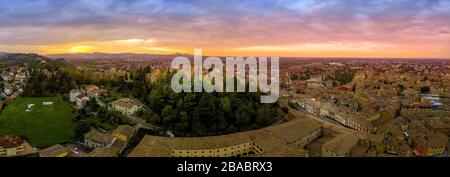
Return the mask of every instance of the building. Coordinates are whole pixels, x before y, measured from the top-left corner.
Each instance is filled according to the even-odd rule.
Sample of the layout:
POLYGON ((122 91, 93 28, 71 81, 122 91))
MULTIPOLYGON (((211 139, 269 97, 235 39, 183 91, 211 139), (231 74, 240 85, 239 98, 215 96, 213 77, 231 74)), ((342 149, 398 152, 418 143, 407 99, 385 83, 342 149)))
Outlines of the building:
POLYGON ((387 133, 384 137, 383 142, 380 147, 380 149, 383 153, 388 154, 395 155, 403 157, 409 157, 413 156, 413 150, 405 140, 401 137, 397 136, 392 136, 394 135, 387 133))
POLYGON ((117 157, 125 148, 127 144, 126 142, 122 141, 115 141, 111 147, 98 148, 94 149, 90 154, 89 152, 89 157, 117 157))
POLYGON ((70 152, 70 149, 63 146, 59 144, 40 150, 39 153, 39 157, 65 157, 69 156, 70 152))
POLYGON ((429 135, 425 137, 414 137, 412 141, 413 141, 413 147, 416 151, 418 156, 435 156, 443 154, 446 150, 447 145, 448 141, 448 137, 445 135, 441 133, 434 133, 431 135, 429 135))
POLYGON ((336 136, 336 137, 322 145, 322 151, 321 156, 324 157, 347 157, 349 156, 352 149, 354 147, 358 144, 359 140, 359 138, 352 133, 344 133, 346 134, 341 134, 336 136))
POLYGON ((88 85, 84 88, 86 88, 86 93, 89 98, 93 98, 98 96, 100 89, 98 86, 94 85, 88 85))
POLYGON ((7 95, 11 95, 14 91, 14 89, 12 85, 7 83, 4 85, 4 93, 7 95))
MULTIPOLYGON (((315 140, 306 146, 305 147, 306 150, 308 151, 309 157, 321 157, 322 155, 322 148, 323 144, 324 144, 329 141, 335 138, 332 134, 324 133, 321 137, 315 140)), ((329 130, 325 129, 324 128, 324 132, 329 130)))
POLYGON ((320 136, 322 132, 321 124, 311 119, 299 119, 261 129, 224 135, 201 137, 185 137, 175 138, 155 136, 145 136, 135 149, 128 155, 131 157, 228 157, 251 156, 265 156, 269 157, 292 156, 308 156, 308 152, 303 147, 320 136))
POLYGON ((116 140, 117 138, 112 135, 107 133, 103 133, 96 130, 91 130, 91 131, 84 135, 84 145, 88 147, 93 149, 100 148, 107 148, 111 147, 116 140))
POLYGON ((414 152, 410 145, 411 138, 408 132, 407 132, 409 121, 401 116, 390 121, 379 127, 376 133, 384 138, 383 139, 380 145, 379 152, 387 154, 408 157, 413 156, 414 152))
POLYGON ((314 99, 304 99, 299 101, 298 100, 299 107, 305 110, 309 113, 318 116, 331 119, 336 121, 347 127, 366 133, 372 133, 374 130, 374 126, 372 122, 371 123, 368 117, 358 112, 352 112, 345 107, 341 107, 335 106, 331 104, 319 102, 314 99))
POLYGON ((13 135, 6 135, 8 136, 4 136, 0 137, 0 157, 4 156, 8 157, 12 156, 16 156, 20 153, 24 151, 25 147, 25 143, 20 137, 13 135))
POLYGON ((117 140, 128 142, 129 140, 132 136, 134 132, 134 128, 132 126, 128 125, 119 125, 118 127, 111 132, 111 134, 117 138, 117 140))
POLYGON ((76 103, 75 102, 77 101, 77 97, 83 93, 78 89, 72 89, 74 90, 70 90, 69 97, 70 102, 76 103))
POLYGON ((138 102, 130 98, 123 98, 112 102, 111 105, 111 109, 118 111, 125 115, 130 116, 133 114, 138 112, 143 107, 138 102))
POLYGON ((424 120, 424 123, 427 128, 435 132, 443 133, 444 134, 448 136, 450 136, 450 117, 429 117, 424 120))
POLYGON ((80 95, 78 95, 76 101, 76 102, 78 109, 81 109, 85 107, 89 101, 89 97, 86 96, 82 94, 80 95))
POLYGON ((324 87, 324 84, 322 82, 322 78, 320 77, 314 77, 316 78, 311 78, 305 81, 308 88, 315 89, 319 88, 324 87))
POLYGON ((0 101, 0 113, 3 109, 4 105, 5 105, 3 101, 0 101))
POLYGON ((69 158, 70 157, 88 157, 88 153, 83 150, 83 146, 78 144, 64 144, 64 148, 65 147, 70 150, 69 158))
POLYGON ((435 156, 444 154, 447 148, 449 140, 449 138, 445 135, 441 133, 436 133, 428 140, 427 147, 427 156, 435 156))

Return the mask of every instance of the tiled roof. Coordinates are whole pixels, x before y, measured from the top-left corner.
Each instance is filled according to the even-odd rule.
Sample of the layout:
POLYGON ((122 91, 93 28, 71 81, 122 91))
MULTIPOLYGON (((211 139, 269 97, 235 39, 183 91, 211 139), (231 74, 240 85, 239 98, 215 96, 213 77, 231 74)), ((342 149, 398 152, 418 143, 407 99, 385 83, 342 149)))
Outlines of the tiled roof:
POLYGON ((321 128, 321 124, 311 119, 299 119, 261 129, 218 136, 200 137, 187 137, 175 138, 155 136, 145 136, 134 150, 128 155, 134 157, 161 157, 170 156, 172 150, 190 150, 215 149, 229 147, 250 142, 254 142, 264 150, 264 153, 270 154, 277 156, 282 152, 288 152, 292 153, 301 151, 301 154, 305 155, 304 150, 297 146, 286 144, 290 141, 295 141, 307 136, 321 128))
POLYGON ((4 136, 0 137, 0 147, 7 148, 12 148, 17 147, 24 143, 22 139, 19 137, 15 135, 6 135, 8 136, 4 136))

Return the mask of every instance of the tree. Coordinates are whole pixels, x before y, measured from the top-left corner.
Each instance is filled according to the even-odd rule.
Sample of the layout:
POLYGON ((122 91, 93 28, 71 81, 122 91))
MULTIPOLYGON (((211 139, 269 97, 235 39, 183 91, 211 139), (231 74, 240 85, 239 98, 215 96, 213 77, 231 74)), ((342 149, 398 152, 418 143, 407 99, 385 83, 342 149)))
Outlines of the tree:
POLYGON ((177 116, 176 117, 176 112, 171 105, 166 105, 162 111, 161 115, 163 119, 163 124, 166 126, 171 126, 173 122, 174 123, 177 116))
POLYGON ((161 123, 161 119, 158 114, 154 113, 152 114, 145 114, 144 116, 144 120, 148 123, 153 124, 157 124, 161 123))
POLYGON ((235 120, 236 125, 243 126, 245 126, 249 124, 251 120, 251 112, 252 112, 251 108, 247 105, 244 104, 240 106, 236 112, 235 116, 236 118, 236 122, 235 120))
POLYGON ((84 134, 86 134, 90 129, 90 127, 89 122, 82 120, 77 122, 76 121, 75 128, 75 136, 77 140, 83 140, 84 138, 84 134))
POLYGON ((354 77, 354 72, 347 70, 340 70, 342 71, 337 71, 335 76, 336 80, 340 82, 343 85, 348 83, 352 81, 354 77))
POLYGON ((276 120, 274 116, 276 116, 273 112, 271 108, 268 106, 264 105, 264 106, 259 107, 256 114, 256 123, 259 127, 263 126, 267 126, 270 125, 276 120))
POLYGON ((286 106, 282 106, 281 109, 283 112, 287 114, 289 112, 289 108, 286 106))
POLYGON ((181 111, 183 112, 180 112, 180 120, 175 126, 175 131, 180 132, 182 134, 186 133, 189 128, 189 124, 188 120, 189 120, 188 114, 185 111, 181 111))

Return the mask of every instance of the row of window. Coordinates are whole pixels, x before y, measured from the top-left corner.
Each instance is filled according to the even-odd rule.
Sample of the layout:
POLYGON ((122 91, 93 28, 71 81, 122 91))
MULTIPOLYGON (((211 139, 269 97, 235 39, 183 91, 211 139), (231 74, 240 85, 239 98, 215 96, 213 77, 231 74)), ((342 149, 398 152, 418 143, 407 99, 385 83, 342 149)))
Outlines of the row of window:
MULTIPOLYGON (((172 150, 172 154, 176 155, 177 154, 185 154, 183 153, 190 154, 192 151, 192 154, 203 154, 207 153, 212 154, 214 150, 201 150, 203 151, 195 150, 177 150, 179 151, 174 150, 173 152, 172 150)), ((240 145, 236 146, 237 149, 244 148, 246 148, 249 146, 246 144, 242 145, 240 145)), ((231 150, 230 154, 232 157, 235 153, 234 151, 233 151, 235 147, 230 147, 228 148, 231 150)), ((242 150, 237 150, 236 153, 236 154, 241 154, 241 151, 242 150)), ((254 148, 252 147, 250 147, 249 151, 254 151, 254 148)), ((220 153, 222 151, 220 150, 216 150, 215 149, 216 153, 220 153)), ((229 149, 227 148, 223 148, 225 149, 221 149, 225 152, 229 149)), ((225 153, 224 156, 226 156, 229 154, 225 153)), ((250 144, 254 146, 254 143, 250 144)), ((245 150, 242 152, 246 152, 245 150)), ((217 156, 219 156, 218 154, 217 156)))
MULTIPOLYGON (((234 154, 234 152, 232 152, 230 153, 230 157, 240 156, 244 156, 251 153, 255 153, 254 149, 253 148, 249 150, 251 151, 240 153, 238 150, 238 153, 234 154)), ((196 157, 221 157, 221 155, 218 155, 214 156, 210 154, 211 155, 207 155, 193 156, 196 157)), ((185 157, 182 155, 174 155, 172 156, 179 157, 185 157)), ((229 157, 227 153, 226 153, 222 156, 226 157, 229 157)), ((190 156, 185 156, 188 157, 190 156)))
POLYGON ((98 142, 93 140, 89 140, 85 143, 87 144, 94 147, 102 147, 107 146, 107 144, 98 142))

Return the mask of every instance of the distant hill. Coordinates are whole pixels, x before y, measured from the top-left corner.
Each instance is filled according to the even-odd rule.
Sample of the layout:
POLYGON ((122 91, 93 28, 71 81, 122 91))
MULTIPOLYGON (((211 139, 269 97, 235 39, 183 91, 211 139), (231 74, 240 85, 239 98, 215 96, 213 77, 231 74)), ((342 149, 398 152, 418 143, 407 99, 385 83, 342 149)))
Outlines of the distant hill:
MULTIPOLYGON (((62 58, 68 60, 79 60, 102 59, 151 59, 157 61, 163 61, 170 60, 176 57, 181 56, 185 56, 191 59, 194 57, 188 54, 182 54, 178 53, 172 54, 147 54, 125 53, 119 53, 115 54, 109 53, 98 53, 78 53, 54 54, 44 55, 51 59, 58 59, 62 58)), ((362 58, 354 57, 350 58, 340 57, 280 57, 281 62, 302 61, 302 60, 306 61, 313 60, 319 62, 330 62, 334 61, 338 62, 359 61, 366 61, 389 62, 444 62, 449 62, 450 58, 388 58, 390 57, 382 58, 362 58)), ((205 58, 209 56, 203 56, 205 58)), ((221 58, 225 58, 222 55, 221 58)))
MULTIPOLYGON (((50 62, 50 60, 46 57, 37 54, 29 53, 7 53, 4 52, 0 53, 0 70, 14 66, 21 65, 25 63, 31 64, 36 63, 40 60, 44 60, 50 62)), ((52 60, 52 62, 56 63, 60 61, 58 60, 52 60)))
POLYGON ((8 54, 9 53, 4 52, 0 52, 0 57, 2 57, 8 54))
POLYGON ((45 56, 52 59, 60 58, 69 59, 67 60, 74 59, 157 59, 163 59, 168 58, 166 59, 171 59, 176 56, 187 56, 189 55, 181 54, 170 54, 166 55, 156 54, 145 54, 125 53, 112 54, 110 53, 79 53, 73 54, 67 53, 69 54, 50 54, 45 56))

